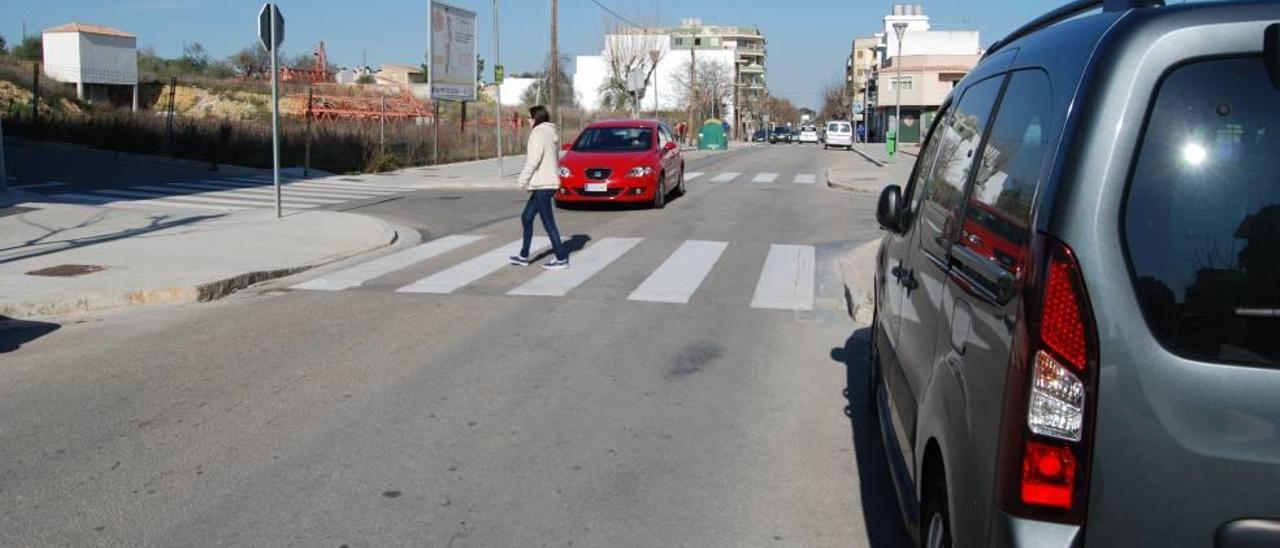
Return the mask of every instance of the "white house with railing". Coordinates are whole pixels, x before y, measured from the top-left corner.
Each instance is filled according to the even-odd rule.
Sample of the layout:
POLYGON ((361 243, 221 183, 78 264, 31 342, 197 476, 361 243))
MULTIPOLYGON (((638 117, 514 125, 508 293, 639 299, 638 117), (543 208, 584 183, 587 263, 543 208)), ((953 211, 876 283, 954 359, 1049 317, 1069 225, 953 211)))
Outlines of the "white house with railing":
POLYGON ((135 35, 114 28, 91 24, 72 23, 43 30, 43 74, 56 81, 75 85, 78 99, 94 101, 108 101, 114 88, 131 88, 133 109, 137 110, 138 100, 137 39, 135 35))

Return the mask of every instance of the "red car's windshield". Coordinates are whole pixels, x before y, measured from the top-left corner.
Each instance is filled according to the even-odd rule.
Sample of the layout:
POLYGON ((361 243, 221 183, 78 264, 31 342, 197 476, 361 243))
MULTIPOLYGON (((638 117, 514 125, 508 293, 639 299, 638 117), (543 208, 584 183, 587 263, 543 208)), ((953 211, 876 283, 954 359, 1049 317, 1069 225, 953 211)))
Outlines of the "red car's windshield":
POLYGON ((577 140, 571 150, 581 152, 632 152, 649 150, 653 143, 653 132, 652 128, 628 127, 606 127, 604 128, 587 128, 577 140))

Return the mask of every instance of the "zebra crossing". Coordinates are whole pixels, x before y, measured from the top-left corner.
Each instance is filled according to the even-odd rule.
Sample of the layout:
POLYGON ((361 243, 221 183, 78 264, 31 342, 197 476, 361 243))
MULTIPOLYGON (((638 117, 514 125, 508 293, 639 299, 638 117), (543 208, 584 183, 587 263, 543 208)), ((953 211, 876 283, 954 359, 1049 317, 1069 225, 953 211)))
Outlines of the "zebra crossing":
MULTIPOLYGON (((62 201, 95 205, 115 204, 146 207, 234 211, 275 208, 275 191, 272 180, 266 177, 235 178, 134 185, 122 188, 77 190, 73 191, 49 190, 50 197, 62 201)), ((332 179, 317 179, 282 182, 281 189, 283 208, 289 210, 304 210, 352 201, 381 197, 404 193, 407 189, 332 179)), ((52 187, 65 186, 48 184, 52 187)))
POLYGON ((706 177, 706 181, 712 183, 723 183, 748 182, 754 184, 765 184, 774 183, 807 185, 816 183, 818 175, 811 173, 799 173, 788 176, 783 174, 770 172, 762 172, 754 174, 745 174, 741 172, 722 172, 713 174, 699 171, 691 171, 684 174, 685 182, 691 182, 706 177))
MULTIPOLYGON (((515 240, 493 247, 492 235, 450 235, 293 285, 291 289, 334 292, 358 288, 378 278, 419 266, 431 266, 426 276, 394 289, 394 293, 447 295, 456 293, 511 266, 507 258, 520 252, 521 240, 515 240), (435 264, 440 256, 455 252, 466 257, 453 264, 435 264)), ((618 298, 627 301, 686 305, 703 287, 734 243, 720 241, 686 240, 669 252, 656 268, 636 287, 623 289, 618 298)), ((815 247, 810 245, 771 244, 759 265, 751 298, 741 304, 755 309, 809 312, 814 311, 817 268, 815 247)), ((503 288, 505 295, 515 297, 566 297, 592 279, 620 274, 608 269, 646 240, 638 237, 604 237, 571 254, 571 268, 564 270, 529 269, 528 277, 503 288)), ((551 244, 546 237, 535 237, 531 249, 533 257, 547 251, 551 244)))

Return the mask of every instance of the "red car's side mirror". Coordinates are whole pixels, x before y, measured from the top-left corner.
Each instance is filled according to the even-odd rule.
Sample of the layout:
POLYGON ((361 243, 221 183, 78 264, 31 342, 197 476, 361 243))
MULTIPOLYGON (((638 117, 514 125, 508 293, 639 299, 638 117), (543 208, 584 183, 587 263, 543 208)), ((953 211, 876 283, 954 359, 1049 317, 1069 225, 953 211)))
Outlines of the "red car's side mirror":
POLYGON ((671 151, 675 150, 679 148, 678 144, 674 142, 669 142, 664 145, 663 150, 666 151, 671 151))
POLYGON ((562 145, 561 149, 566 152, 568 151, 572 148, 573 144, 571 143, 566 143, 562 145))

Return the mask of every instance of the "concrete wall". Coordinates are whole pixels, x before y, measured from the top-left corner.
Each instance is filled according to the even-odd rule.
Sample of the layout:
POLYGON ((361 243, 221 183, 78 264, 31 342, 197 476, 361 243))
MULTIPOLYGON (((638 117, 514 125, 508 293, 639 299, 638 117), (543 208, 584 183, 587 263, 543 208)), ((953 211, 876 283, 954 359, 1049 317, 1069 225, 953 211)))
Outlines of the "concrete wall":
POLYGON ((82 81, 80 68, 81 64, 79 33, 57 32, 55 33, 44 33, 42 37, 43 49, 43 71, 46 76, 60 82, 73 83, 82 81))

